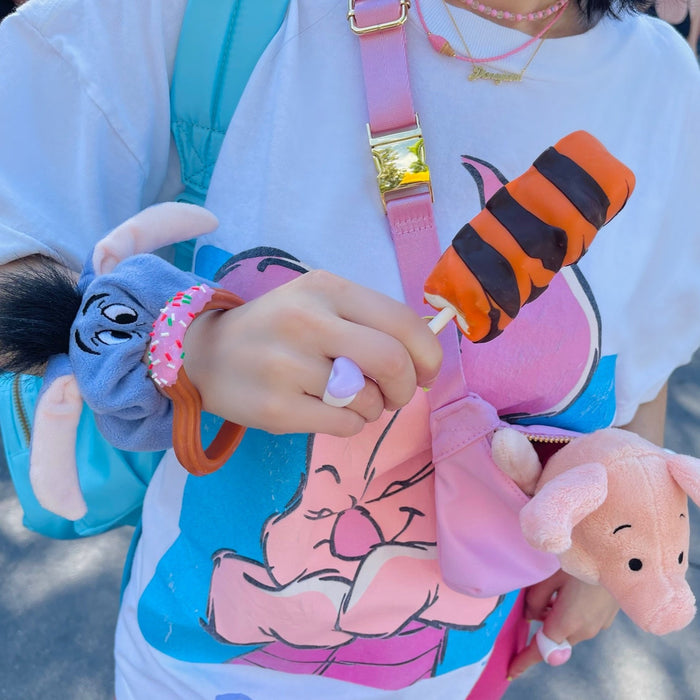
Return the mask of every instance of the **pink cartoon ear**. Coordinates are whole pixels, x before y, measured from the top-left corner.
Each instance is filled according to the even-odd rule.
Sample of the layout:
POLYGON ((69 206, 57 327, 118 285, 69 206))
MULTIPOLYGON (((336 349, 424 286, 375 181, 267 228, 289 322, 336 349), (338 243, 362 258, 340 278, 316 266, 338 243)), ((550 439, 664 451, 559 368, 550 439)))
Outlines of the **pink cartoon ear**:
POLYGON ((218 219, 209 211, 197 205, 175 202, 165 202, 148 207, 115 228, 95 246, 92 259, 95 275, 110 273, 118 263, 127 258, 137 254, 151 252, 163 246, 191 239, 212 231, 218 226, 218 219))
POLYGON ((75 454, 77 430, 83 405, 82 398, 75 377, 70 374, 57 377, 41 395, 36 407, 30 456, 30 482, 36 498, 42 507, 67 519, 75 521, 84 516, 88 510, 80 488, 75 454))
POLYGON ((667 464, 670 474, 687 495, 692 499, 695 504, 700 505, 700 459, 685 455, 670 453, 668 455, 667 464))
POLYGON ((656 0, 654 7, 656 14, 662 19, 671 24, 678 24, 682 22, 688 13, 689 5, 688 0, 656 0))
POLYGON ((593 462, 574 467, 560 474, 544 485, 540 491, 521 509, 520 520, 523 533, 527 541, 534 547, 543 551, 558 554, 565 552, 572 546, 571 534, 574 527, 602 504, 607 496, 607 471, 601 463, 593 462))

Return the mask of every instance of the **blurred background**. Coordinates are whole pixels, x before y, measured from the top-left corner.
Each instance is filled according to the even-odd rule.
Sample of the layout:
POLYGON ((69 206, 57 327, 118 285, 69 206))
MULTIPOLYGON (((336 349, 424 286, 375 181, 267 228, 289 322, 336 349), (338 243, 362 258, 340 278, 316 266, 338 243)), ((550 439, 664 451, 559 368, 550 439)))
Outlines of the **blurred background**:
MULTIPOLYGON (((23 528, 22 515, 4 459, 0 451, 0 695, 0 700, 37 700, 54 697, 63 700, 111 700, 113 696, 113 669, 112 648, 123 563, 133 530, 127 526, 92 538, 66 541, 48 539, 23 528)), ((661 638, 641 632, 621 613, 612 627, 593 640, 576 646, 571 660, 559 669, 541 664, 527 672, 510 687, 505 700, 700 700, 700 620, 696 620, 684 630, 661 638)), ((690 364, 677 370, 670 383, 666 446, 678 452, 700 457, 700 352, 690 364)), ((700 511, 691 504, 691 540, 689 581, 697 597, 700 593, 700 511)), ((0 0, 0 19, 14 8, 13 0, 0 0)), ((688 37, 689 21, 688 17, 674 25, 683 36, 688 37)))

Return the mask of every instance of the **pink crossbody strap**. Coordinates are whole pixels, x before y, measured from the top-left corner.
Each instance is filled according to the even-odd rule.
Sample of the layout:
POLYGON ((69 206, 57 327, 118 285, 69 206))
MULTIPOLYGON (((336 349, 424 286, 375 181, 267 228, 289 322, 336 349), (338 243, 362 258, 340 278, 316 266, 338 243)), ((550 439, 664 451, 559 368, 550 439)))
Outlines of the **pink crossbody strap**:
MULTIPOLYGON (((438 548, 441 569, 447 584, 468 595, 492 595, 546 578, 559 567, 555 557, 536 552, 524 542, 517 514, 527 498, 490 459, 490 445, 485 436, 501 423, 494 408, 467 391, 461 360, 456 324, 451 323, 439 336, 444 355, 441 373, 429 394, 435 470, 438 548), (465 524, 465 513, 469 513, 477 528, 465 524)), ((420 314, 429 313, 423 299, 423 282, 436 263, 441 252, 433 213, 429 177, 415 177, 426 157, 412 163, 409 176, 400 179, 408 185, 382 189, 382 149, 389 149, 388 164, 398 164, 423 143, 417 116, 407 115, 412 108, 403 20, 408 10, 407 0, 350 0, 349 21, 359 35, 370 120, 368 125, 370 144, 379 173, 378 178, 407 301, 420 314)), ((480 698, 505 693, 507 667, 513 655, 525 645, 527 630, 520 607, 516 606, 498 638, 498 642, 480 681, 469 697, 480 698)))
POLYGON ((403 23, 369 32, 369 28, 386 26, 399 21, 403 15, 407 15, 408 9, 397 0, 357 0, 354 4, 355 21, 351 26, 359 32, 361 57, 364 71, 370 125, 374 133, 384 133, 403 129, 415 124, 415 113, 410 86, 406 50, 406 38, 403 23))
MULTIPOLYGON (((413 152, 418 169, 424 165, 422 158, 416 155, 423 145, 419 121, 413 105, 406 48, 405 20, 408 14, 409 0, 350 0, 348 17, 351 27, 359 39, 369 119, 368 132, 376 163, 381 163, 382 149, 390 149, 400 157, 413 152)), ((435 312, 424 302, 422 285, 441 254, 433 212, 432 194, 427 167, 420 177, 405 178, 408 182, 383 190, 381 179, 381 165, 378 165, 380 189, 398 262, 406 300, 420 315, 431 315, 435 312)), ((444 359, 440 376, 428 396, 433 406, 444 405, 464 395, 466 391, 460 356, 456 326, 452 324, 440 333, 444 359)))
POLYGON ((387 203, 387 217, 400 269, 402 283, 407 301, 412 308, 422 315, 432 315, 435 311, 424 302, 423 293, 423 283, 440 253, 430 195, 423 193, 392 200, 387 203))

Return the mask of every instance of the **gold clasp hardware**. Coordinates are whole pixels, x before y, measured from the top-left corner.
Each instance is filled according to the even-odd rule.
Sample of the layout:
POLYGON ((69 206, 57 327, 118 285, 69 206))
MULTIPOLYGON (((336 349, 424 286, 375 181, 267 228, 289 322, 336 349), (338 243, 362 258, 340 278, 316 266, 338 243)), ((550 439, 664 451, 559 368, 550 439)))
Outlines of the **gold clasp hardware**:
POLYGON ((416 114, 416 126, 407 130, 397 131, 376 136, 372 135, 369 124, 367 124, 368 137, 372 155, 377 171, 377 181, 383 205, 386 213, 387 195, 422 187, 427 188, 433 200, 433 194, 429 169, 425 161, 424 141, 418 116, 416 114))
POLYGON ((363 35, 378 31, 388 30, 402 25, 406 20, 408 16, 408 11, 410 7, 410 0, 400 0, 400 6, 401 8, 399 17, 395 20, 375 25, 369 25, 365 27, 358 26, 355 19, 355 0, 348 0, 348 7, 347 18, 350 24, 351 30, 356 34, 363 35))

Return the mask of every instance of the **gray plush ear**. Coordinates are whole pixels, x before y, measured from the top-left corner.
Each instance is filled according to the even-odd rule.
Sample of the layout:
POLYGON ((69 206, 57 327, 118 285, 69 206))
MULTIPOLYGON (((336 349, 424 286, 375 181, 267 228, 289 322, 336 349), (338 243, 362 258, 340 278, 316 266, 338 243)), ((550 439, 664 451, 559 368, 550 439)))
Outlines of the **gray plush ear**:
POLYGON ((163 246, 191 239, 212 231, 218 226, 218 219, 205 208, 192 204, 176 202, 164 202, 146 208, 115 228, 96 245, 92 255, 92 267, 96 276, 109 273, 122 261, 135 255, 152 252, 163 246))
POLYGON ((30 467, 29 476, 31 485, 38 502, 45 509, 69 520, 78 520, 86 514, 87 508, 80 488, 76 458, 77 429, 83 405, 83 401, 74 374, 64 371, 69 365, 67 356, 56 356, 51 362, 46 374, 43 388, 36 406, 30 451, 30 467))

